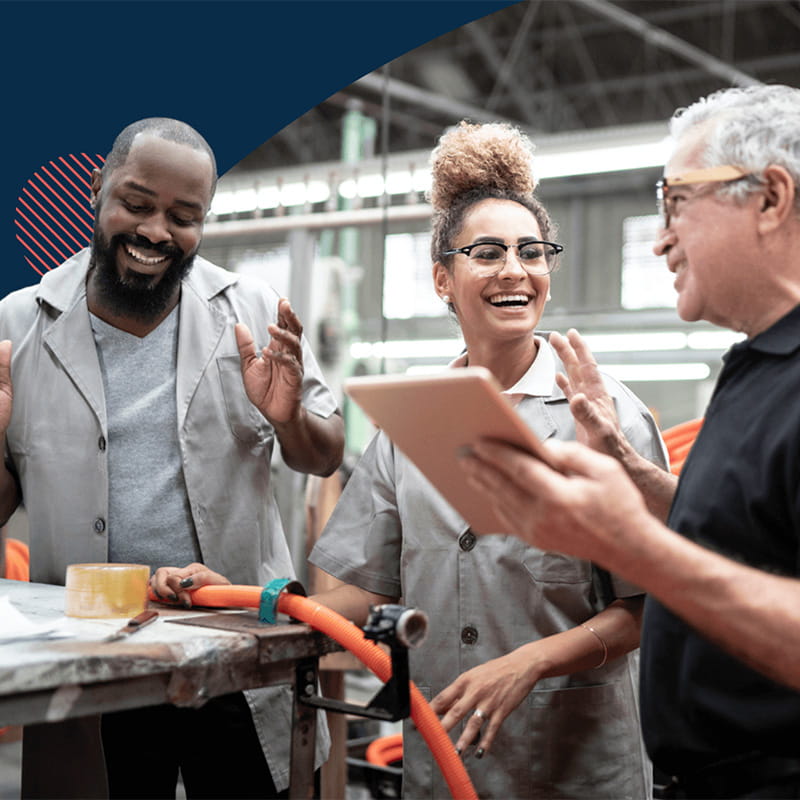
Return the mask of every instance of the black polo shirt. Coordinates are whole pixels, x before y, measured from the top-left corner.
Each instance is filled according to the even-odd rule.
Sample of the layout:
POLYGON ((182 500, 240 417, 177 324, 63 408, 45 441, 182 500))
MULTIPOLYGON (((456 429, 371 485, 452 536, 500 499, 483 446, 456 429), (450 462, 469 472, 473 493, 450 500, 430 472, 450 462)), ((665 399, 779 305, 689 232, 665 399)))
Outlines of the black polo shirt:
MULTIPOLYGON (((800 532, 800 305, 766 331, 750 340, 736 344, 727 354, 698 438, 683 468, 667 525, 698 543, 747 564, 780 574, 797 575, 800 532)), ((722 651, 652 598, 647 601, 642 641, 642 721, 647 748, 656 766, 668 774, 683 775, 714 761, 755 750, 768 754, 800 756, 800 694, 774 683, 722 651)))

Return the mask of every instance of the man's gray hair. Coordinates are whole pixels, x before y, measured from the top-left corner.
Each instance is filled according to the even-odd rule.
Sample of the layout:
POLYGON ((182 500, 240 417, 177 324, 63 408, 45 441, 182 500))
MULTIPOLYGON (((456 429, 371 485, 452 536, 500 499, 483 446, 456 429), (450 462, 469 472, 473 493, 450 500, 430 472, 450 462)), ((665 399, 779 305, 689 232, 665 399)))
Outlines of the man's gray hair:
POLYGON ((760 177, 769 165, 782 165, 792 176, 796 187, 795 206, 800 210, 800 89, 782 85, 760 85, 741 88, 731 88, 718 91, 697 101, 688 107, 677 110, 670 121, 670 133, 676 141, 709 120, 719 120, 707 138, 702 160, 704 166, 733 165, 755 173, 751 179, 720 184, 719 191, 742 200, 760 185, 760 177))

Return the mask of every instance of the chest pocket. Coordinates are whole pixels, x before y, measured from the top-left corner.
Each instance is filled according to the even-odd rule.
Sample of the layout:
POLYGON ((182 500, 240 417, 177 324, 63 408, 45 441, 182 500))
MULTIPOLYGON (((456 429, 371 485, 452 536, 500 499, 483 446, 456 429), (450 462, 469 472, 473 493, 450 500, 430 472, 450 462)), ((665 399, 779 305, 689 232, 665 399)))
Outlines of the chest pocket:
POLYGON ((589 583, 592 579, 590 563, 573 557, 551 552, 539 551, 528 549, 523 558, 523 562, 526 569, 535 581, 545 583, 555 583, 572 584, 589 583))
POLYGON ((247 397, 243 382, 239 355, 233 356, 221 356, 216 359, 226 414, 231 432, 235 438, 247 444, 255 444, 265 434, 268 423, 247 397))

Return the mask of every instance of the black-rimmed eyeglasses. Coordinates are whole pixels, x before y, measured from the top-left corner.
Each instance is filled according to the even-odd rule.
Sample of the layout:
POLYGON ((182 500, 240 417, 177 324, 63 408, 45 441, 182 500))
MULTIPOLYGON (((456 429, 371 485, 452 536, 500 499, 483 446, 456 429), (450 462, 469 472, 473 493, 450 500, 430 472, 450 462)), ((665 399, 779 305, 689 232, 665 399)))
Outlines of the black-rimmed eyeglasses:
POLYGON ((488 277, 495 275, 501 271, 506 262, 509 249, 515 248, 517 252, 517 259, 525 271, 530 275, 546 275, 555 270, 558 265, 556 258, 564 249, 562 245, 556 243, 533 239, 514 244, 509 244, 495 241, 474 243, 461 248, 443 251, 440 256, 449 256, 459 254, 466 255, 471 269, 477 274, 488 277))

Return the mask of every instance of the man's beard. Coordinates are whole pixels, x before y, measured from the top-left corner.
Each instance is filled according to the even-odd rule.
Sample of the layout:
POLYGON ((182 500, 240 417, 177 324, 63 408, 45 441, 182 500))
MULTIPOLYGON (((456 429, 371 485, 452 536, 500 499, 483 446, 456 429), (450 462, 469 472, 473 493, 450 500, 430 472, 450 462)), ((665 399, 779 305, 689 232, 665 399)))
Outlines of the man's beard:
POLYGON ((153 244, 143 237, 118 233, 108 241, 95 223, 92 251, 89 269, 94 271, 93 279, 101 305, 114 314, 144 322, 151 322, 159 318, 168 307, 180 282, 191 270, 195 256, 194 252, 187 256, 179 247, 162 244, 153 244), (116 263, 119 247, 127 243, 135 248, 146 249, 170 256, 172 261, 157 283, 153 284, 155 277, 126 270, 121 275, 116 263))

